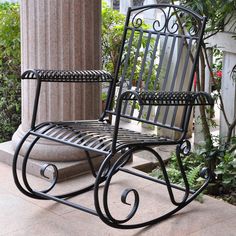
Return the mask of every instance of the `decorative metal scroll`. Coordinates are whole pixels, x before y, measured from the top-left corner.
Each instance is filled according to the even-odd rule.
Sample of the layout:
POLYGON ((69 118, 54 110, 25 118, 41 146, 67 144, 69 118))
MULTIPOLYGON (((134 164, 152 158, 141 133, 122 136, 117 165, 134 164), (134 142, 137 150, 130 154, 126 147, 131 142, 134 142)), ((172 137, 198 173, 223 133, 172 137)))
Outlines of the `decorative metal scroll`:
POLYGON ((157 8, 155 10, 151 7, 143 8, 140 10, 136 10, 133 14, 133 16, 130 23, 132 27, 137 28, 142 28, 145 23, 143 19, 143 14, 148 11, 154 11, 155 19, 148 19, 148 22, 152 22, 152 24, 148 23, 154 32, 161 32, 165 33, 174 34, 187 35, 193 37, 198 37, 201 30, 201 18, 198 17, 190 12, 187 11, 180 8, 175 7, 171 6, 167 6, 163 4, 163 7, 157 8))
MULTIPOLYGON (((178 144, 176 148, 176 155, 178 162, 179 167, 184 183, 184 187, 181 187, 170 183, 170 182, 165 165, 162 159, 159 155, 155 150, 151 148, 146 146, 141 147, 135 147, 128 150, 123 153, 110 169, 104 182, 104 188, 103 188, 100 201, 99 200, 98 190, 98 186, 95 186, 95 196, 96 202, 95 206, 98 213, 102 220, 109 225, 117 228, 121 228, 125 229, 142 227, 154 222, 159 222, 163 217, 167 217, 172 214, 178 209, 182 208, 192 201, 202 190, 194 192, 190 190, 189 183, 187 179, 182 161, 184 157, 189 155, 191 150, 191 145, 188 140, 184 140, 178 144), (163 180, 156 180, 157 182, 165 185, 167 189, 171 203, 177 207, 173 210, 159 218, 154 219, 146 222, 134 224, 124 224, 129 222, 140 214, 140 201, 142 198, 141 190, 130 187, 125 188, 121 193, 120 199, 123 204, 130 206, 130 209, 126 215, 121 219, 116 218, 114 214, 112 213, 110 204, 109 203, 109 192, 113 176, 119 172, 123 172, 127 174, 133 175, 137 177, 146 178, 141 174, 137 173, 125 168, 124 165, 131 156, 132 153, 140 150, 148 152, 154 156, 159 163, 160 169, 163 174, 163 180), (183 192, 182 198, 177 201, 173 189, 177 189, 183 192), (128 200, 129 195, 133 195, 132 200, 128 200)), ((205 179, 205 183, 202 187, 205 188, 205 184, 210 181, 212 174, 208 168, 203 168, 198 175, 205 179)), ((103 164, 98 174, 98 177, 106 167, 107 164, 109 164, 108 158, 103 164)), ((150 177, 146 177, 147 180, 150 180, 150 177)), ((156 181, 152 179, 154 182, 156 181)))
POLYGON ((236 65, 235 65, 232 70, 231 73, 231 77, 236 83, 236 65))

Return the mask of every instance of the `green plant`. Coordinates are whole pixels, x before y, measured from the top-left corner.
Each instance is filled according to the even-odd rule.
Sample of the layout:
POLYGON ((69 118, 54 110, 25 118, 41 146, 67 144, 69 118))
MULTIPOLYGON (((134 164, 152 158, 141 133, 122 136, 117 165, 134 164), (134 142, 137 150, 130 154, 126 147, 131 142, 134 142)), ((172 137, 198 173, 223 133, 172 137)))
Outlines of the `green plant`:
MULTIPOLYGON (((205 31, 205 38, 208 38, 217 33, 220 31, 223 31, 225 26, 230 22, 235 21, 233 22, 235 23, 231 25, 233 26, 236 22, 236 21, 233 17, 236 9, 236 5, 235 0, 204 0, 206 1, 198 0, 180 0, 179 2, 183 5, 190 8, 199 14, 207 16, 207 23, 205 31)), ((176 0, 171 0, 173 4, 176 0)))
MULTIPOLYGON (((216 178, 206 189, 205 193, 213 196, 220 197, 235 205, 236 205, 236 165, 236 146, 234 145, 226 149, 217 145, 209 151, 203 147, 199 147, 192 152, 189 156, 182 158, 183 166, 191 189, 198 189, 202 184, 204 180, 198 175, 203 167, 209 165, 211 159, 214 159, 216 164, 215 171, 216 178)), ((175 153, 173 153, 170 160, 167 163, 166 168, 170 181, 173 183, 184 186, 184 182, 182 176, 180 172, 178 162, 175 153)), ((152 176, 163 180, 163 174, 160 168, 158 167, 149 174, 152 176)), ((236 137, 234 137, 232 143, 236 144, 236 137)))
MULTIPOLYGON (((197 82, 196 83, 197 90, 201 91, 204 90, 204 86, 206 74, 205 67, 209 68, 211 80, 214 88, 216 92, 214 97, 219 101, 219 106, 221 110, 226 124, 228 129, 227 137, 225 139, 221 138, 222 142, 215 148, 213 140, 210 130, 210 126, 212 123, 209 118, 208 110, 201 106, 199 107, 200 111, 201 123, 203 128, 202 131, 204 136, 206 153, 208 154, 207 166, 211 169, 211 173, 215 171, 217 166, 221 160, 217 157, 223 148, 223 156, 227 152, 227 148, 231 145, 233 136, 232 138, 233 130, 236 125, 236 117, 229 118, 226 113, 225 108, 222 97, 220 87, 221 71, 217 70, 222 66, 220 63, 212 65, 208 57, 207 50, 207 45, 203 43, 200 52, 199 68, 197 68, 196 73, 197 82), (214 151, 214 155, 211 155, 212 150, 214 151)), ((198 0, 180 0, 180 4, 190 8, 201 15, 207 16, 207 22, 205 30, 204 39, 209 38, 222 30, 223 32, 225 27, 230 21, 231 29, 235 27, 236 23, 235 15, 236 9, 236 5, 234 0, 208 0, 204 1, 198 0)), ((213 180, 213 185, 218 185, 217 180, 213 180)), ((177 18, 178 22, 181 22, 181 19, 177 18)), ((173 4, 176 0, 172 0, 173 4)), ((191 18, 187 20, 191 22, 191 18)), ((216 49, 214 53, 217 53, 216 49)), ((181 26, 181 30, 183 30, 181 26)))
MULTIPOLYGON (((120 46, 122 45, 123 30, 124 31, 125 16, 116 10, 111 9, 105 2, 103 2, 102 13, 102 55, 103 69, 108 71, 114 75, 117 64, 119 55, 120 46)), ((139 42, 140 33, 135 31, 132 42, 132 45, 125 44, 123 56, 122 61, 124 61, 127 52, 129 51, 129 59, 126 74, 126 78, 130 78, 131 76, 136 53, 139 42), (127 47, 130 46, 130 48, 127 47)), ((142 59, 144 55, 144 51, 149 38, 143 36, 141 43, 139 52, 139 56, 137 60, 136 65, 133 76, 133 81, 137 81, 140 75, 141 68, 142 64, 142 59)), ((148 78, 150 60, 148 60, 145 66, 143 73, 143 78, 148 78)), ((147 57, 151 58, 153 50, 150 48, 154 47, 155 39, 151 38, 149 44, 150 49, 148 53, 147 57)), ((151 76, 149 85, 149 89, 152 89, 154 84, 151 82, 156 80, 154 71, 151 76)), ((143 22, 142 26, 143 30, 151 27, 143 22)), ((152 70, 156 71, 158 66, 155 62, 152 70)), ((132 31, 127 31, 127 39, 129 39, 132 31)), ((122 63, 119 73, 122 74, 123 68, 124 70, 124 66, 122 63)))
POLYGON ((107 97, 107 93, 106 92, 102 92, 101 97, 103 102, 106 101, 107 97))
POLYGON ((1 3, 0 6, 0 67, 0 135, 0 142, 6 141, 10 139, 13 133, 20 124, 21 101, 20 103, 20 65, 20 22, 19 5, 11 3, 1 3))
POLYGON ((220 181, 223 188, 223 192, 229 193, 234 192, 236 193, 236 144, 236 137, 233 137, 231 146, 227 148, 219 158, 220 160, 216 167, 216 169, 215 173, 216 173, 218 177, 218 181, 220 181))
POLYGON ((102 63, 103 69, 108 71, 113 74, 115 73, 115 69, 118 59, 120 46, 121 46, 122 37, 124 29, 124 26, 125 16, 118 11, 113 9, 108 6, 106 2, 103 1, 102 4, 102 63))
MULTIPOLYGON (((213 50, 214 61, 212 65, 213 78, 212 85, 213 85, 212 89, 213 91, 216 90, 218 95, 219 91, 220 93, 221 85, 222 74, 223 60, 223 52, 219 49, 216 47, 214 47, 213 50)), ((217 100, 217 99, 218 98, 214 99, 217 100)))
POLYGON ((235 154, 234 154, 227 152, 226 153, 221 159, 221 162, 216 166, 216 170, 215 172, 219 177, 221 181, 224 191, 228 192, 235 191, 236 189, 236 177, 235 179, 236 173, 236 158, 235 154))
MULTIPOLYGON (((225 26, 230 23, 232 29, 236 24, 235 14, 236 10, 236 5, 234 0, 208 0, 204 1, 198 0, 181 0, 180 3, 185 6, 190 8, 199 14, 207 16, 207 22, 205 30, 204 39, 210 38, 217 33, 224 30, 225 26)), ((222 113, 228 127, 228 133, 225 142, 227 146, 230 143, 232 135, 233 130, 236 125, 236 116, 231 123, 230 120, 226 115, 225 108, 221 94, 219 80, 215 79, 214 66, 210 64, 207 52, 206 51, 207 46, 204 43, 200 52, 200 59, 199 63, 200 67, 197 72, 197 90, 204 90, 205 72, 205 67, 207 66, 210 72, 211 79, 215 88, 218 93, 217 97, 219 100, 222 113)), ((206 109, 205 111, 201 106, 200 110, 203 128, 203 134, 204 134, 208 149, 211 149, 213 146, 212 138, 210 133, 209 124, 207 121, 206 109)), ((176 0, 172 0, 173 4, 176 0)), ((220 77, 220 74, 217 75, 220 77)))
MULTIPOLYGON (((187 172, 186 176, 189 182, 191 190, 192 189, 197 189, 201 184, 203 180, 203 179, 199 177, 199 173, 202 168, 204 164, 204 158, 202 155, 200 150, 197 152, 191 153, 190 155, 185 157, 182 159, 183 163, 184 170, 187 172)), ((180 171, 179 166, 176 155, 175 153, 172 153, 171 157, 166 166, 166 168, 169 178, 172 183, 184 186, 184 181, 182 177, 182 175, 180 171)), ((163 179, 163 175, 162 170, 158 167, 152 171, 150 175, 154 177, 160 178, 163 179)))

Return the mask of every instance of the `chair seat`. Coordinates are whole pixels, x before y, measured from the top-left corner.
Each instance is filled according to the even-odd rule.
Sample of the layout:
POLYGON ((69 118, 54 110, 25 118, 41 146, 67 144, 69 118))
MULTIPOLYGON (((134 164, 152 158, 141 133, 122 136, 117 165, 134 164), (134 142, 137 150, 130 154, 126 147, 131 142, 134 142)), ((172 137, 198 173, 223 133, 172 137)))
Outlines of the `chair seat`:
MULTIPOLYGON (((113 138, 114 126, 104 122, 91 120, 90 121, 56 122, 44 123, 37 126, 31 133, 31 134, 42 137, 59 142, 85 149, 85 150, 89 151, 93 151, 105 154, 107 154, 110 152, 113 138)), ((144 144, 162 142, 168 140, 154 135, 141 133, 123 128, 119 128, 118 138, 116 146, 117 147, 124 144, 128 145, 137 144, 137 143, 144 144)))

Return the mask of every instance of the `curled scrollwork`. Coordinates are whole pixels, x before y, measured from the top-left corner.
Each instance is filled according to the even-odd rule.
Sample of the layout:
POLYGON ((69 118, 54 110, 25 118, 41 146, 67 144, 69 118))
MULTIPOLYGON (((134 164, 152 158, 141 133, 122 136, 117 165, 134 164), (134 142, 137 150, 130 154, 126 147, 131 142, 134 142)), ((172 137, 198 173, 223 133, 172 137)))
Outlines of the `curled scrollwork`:
MULTIPOLYGON (((136 212, 138 208, 139 204, 139 195, 137 191, 137 190, 130 188, 125 189, 122 193, 121 196, 121 202, 127 205, 132 206, 131 210, 125 218, 121 220, 115 219, 111 214, 108 205, 108 193, 110 185, 111 180, 114 174, 116 174, 125 163, 131 158, 132 154, 132 149, 128 150, 126 150, 119 158, 112 167, 109 172, 107 178, 105 182, 104 193, 103 195, 104 199, 104 208, 106 215, 113 223, 117 224, 122 224, 127 222, 131 219, 132 219, 136 212), (133 193, 134 197, 133 203, 131 204, 127 202, 127 198, 130 193, 133 193)), ((106 168, 105 164, 103 168, 106 168)))
POLYGON ((135 214, 138 208, 139 204, 139 195, 137 191, 137 190, 129 188, 128 188, 124 190, 121 196, 121 202, 127 205, 131 206, 131 204, 127 202, 127 198, 130 193, 133 193, 134 197, 134 201, 132 209, 129 214, 123 222, 124 223, 130 220, 135 214))
POLYGON ((167 28, 169 33, 174 34, 177 32, 178 32, 179 28, 179 24, 176 22, 171 22, 169 19, 168 23, 168 27, 167 28))
POLYGON ((160 13, 162 16, 162 17, 160 16, 159 19, 155 19, 153 22, 153 30, 156 32, 162 32, 165 28, 166 26, 167 16, 164 10, 160 8, 159 11, 160 9, 160 13), (162 21, 161 19, 162 18, 162 21))
POLYGON ((208 179, 210 177, 211 173, 210 174, 210 169, 206 167, 202 168, 199 174, 199 176, 203 178, 204 179, 208 179))
MULTIPOLYGON (((174 205, 179 207, 185 203, 189 195, 189 188, 188 183, 185 183, 185 189, 183 190, 185 193, 181 201, 176 201, 172 189, 173 186, 171 184, 168 177, 164 162, 156 151, 149 147, 142 147, 135 147, 127 150, 127 149, 122 152, 120 157, 116 161, 110 169, 106 179, 103 191, 103 199, 102 203, 104 212, 101 211, 99 200, 97 199, 98 195, 96 192, 98 189, 95 191, 96 205, 95 205, 98 212, 103 221, 115 227, 119 225, 120 228, 124 228, 129 227, 125 223, 129 222, 136 214, 138 210, 139 206, 140 198, 139 193, 136 189, 132 188, 125 188, 121 195, 121 202, 126 205, 130 206, 129 211, 124 218, 118 219, 111 214, 110 207, 108 202, 109 196, 109 190, 111 185, 111 181, 114 175, 118 173, 119 171, 123 171, 129 173, 133 173, 123 167, 125 163, 129 160, 133 153, 139 150, 146 151, 150 152, 156 157, 159 162, 160 166, 164 176, 164 181, 161 183, 165 183, 171 201, 174 205), (128 200, 128 196, 133 195, 132 201, 130 203, 128 200)), ((98 178, 99 179, 103 172, 106 168, 106 166, 112 157, 111 155, 103 164, 102 168, 100 168, 98 178)), ((184 176, 184 182, 187 181, 184 172, 182 165, 181 168, 181 172, 184 176)), ((185 149, 188 148, 188 141, 184 142, 186 144, 183 148, 183 152, 185 152, 185 149)))
POLYGON ((144 23, 142 17, 142 13, 145 12, 145 11, 151 9, 149 8, 146 8, 142 9, 143 10, 137 12, 132 18, 131 23, 134 28, 138 28, 142 27, 143 23, 144 23))
POLYGON ((179 150, 181 154, 183 154, 185 156, 189 155, 189 154, 191 150, 191 144, 188 140, 184 140, 180 146, 179 150))
MULTIPOLYGON (((181 34, 188 35, 192 37, 197 36, 199 33, 201 27, 200 26, 200 19, 199 19, 194 15, 188 12, 183 10, 176 7, 166 7, 164 6, 157 9, 159 10, 154 13, 156 14, 151 14, 149 15, 154 15, 156 16, 152 19, 148 18, 147 20, 147 24, 151 26, 152 24, 152 29, 156 32, 167 32, 171 34, 176 34, 181 31, 181 34)), ((152 10, 152 8, 145 8, 138 12, 132 17, 131 24, 134 28, 141 28, 146 23, 143 15, 141 14, 145 12, 145 11, 152 10)))
POLYGON ((142 26, 143 22, 144 21, 140 18, 133 18, 132 20, 132 24, 134 28, 140 28, 142 26))
POLYGON ((54 169, 53 170, 53 176, 51 184, 46 190, 45 190, 41 192, 47 193, 54 187, 57 182, 58 178, 58 170, 56 166, 53 164, 49 164, 47 163, 43 165, 42 166, 40 170, 40 175, 45 178, 49 179, 50 178, 46 175, 46 171, 50 168, 54 169))
POLYGON ((187 12, 183 12, 179 10, 175 10, 174 8, 174 10, 169 16, 166 21, 167 21, 166 26, 167 31, 172 34, 177 34, 175 33, 181 32, 181 34, 184 34, 189 35, 193 37, 198 35, 200 29, 199 22, 194 16, 195 15, 188 14, 187 12))
POLYGON ((153 28, 155 32, 159 32, 163 31, 163 30, 165 26, 166 25, 162 25, 161 27, 161 23, 160 20, 155 20, 153 23, 153 28))
POLYGON ((177 32, 178 32, 178 31, 180 27, 180 21, 179 23, 176 19, 176 15, 179 13, 173 12, 171 15, 170 14, 166 20, 166 29, 169 33, 174 34, 177 32))

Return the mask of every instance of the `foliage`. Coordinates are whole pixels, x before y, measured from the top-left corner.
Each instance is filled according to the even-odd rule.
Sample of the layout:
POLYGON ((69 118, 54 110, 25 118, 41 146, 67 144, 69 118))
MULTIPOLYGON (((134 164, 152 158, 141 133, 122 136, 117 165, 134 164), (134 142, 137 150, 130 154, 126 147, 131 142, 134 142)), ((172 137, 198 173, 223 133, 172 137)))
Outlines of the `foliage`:
MULTIPOLYGON (((207 163, 208 166, 214 173, 219 163, 225 164, 223 160, 218 157, 222 157, 221 153, 223 153, 223 156, 227 155, 228 150, 228 146, 232 145, 232 138, 233 130, 236 125, 236 117, 229 119, 226 113, 221 93, 222 62, 221 52, 214 48, 214 53, 217 59, 213 65, 210 62, 206 49, 206 44, 203 43, 200 53, 199 67, 197 70, 197 90, 204 90, 205 74, 206 73, 205 68, 207 66, 210 72, 211 79, 213 84, 213 87, 216 91, 214 96, 219 102, 219 106, 222 111, 223 116, 226 124, 228 128, 227 138, 224 140, 215 147, 214 144, 213 139, 210 133, 210 128, 211 123, 207 117, 207 110, 200 106, 200 110, 201 122, 203 127, 202 132, 203 130, 204 139, 206 140, 205 147, 208 158, 207 163), (213 152, 213 155, 210 153, 213 152)), ((235 13, 236 9, 236 5, 234 0, 208 0, 204 1, 198 0, 181 0, 180 3, 185 6, 190 8, 195 11, 203 15, 207 16, 207 23, 204 36, 205 39, 210 37, 220 31, 223 31, 226 25, 230 23, 231 31, 236 24, 235 13)), ((218 180, 213 180, 213 186, 219 184, 218 180)), ((174 3, 174 0, 171 1, 174 3)))
POLYGON ((222 73, 223 61, 223 52, 219 49, 216 47, 214 47, 213 50, 214 61, 212 65, 213 79, 212 83, 213 87, 212 89, 213 91, 215 90, 219 92, 220 92, 221 86, 222 73))
MULTIPOLYGON (((102 38, 101 37, 102 49, 102 68, 107 71, 114 75, 119 55, 119 50, 121 45, 123 32, 124 30, 124 26, 125 16, 118 11, 111 8, 108 5, 105 1, 102 1, 102 30, 101 34, 102 38)), ((106 92, 109 86, 109 84, 103 83, 103 88, 102 97, 102 101, 105 101, 107 97, 107 92, 106 92)))
MULTIPOLYGON (((123 61, 125 60, 126 53, 130 50, 129 55, 129 57, 126 75, 129 79, 132 75, 134 86, 135 86, 140 76, 140 71, 145 81, 150 77, 148 90, 154 90, 154 85, 156 78, 156 74, 158 67, 158 56, 156 56, 155 60, 154 58, 153 65, 151 65, 152 61, 151 58, 153 58, 153 53, 155 45, 155 37, 152 37, 149 42, 148 37, 143 36, 141 43, 139 42, 140 32, 135 32, 133 38, 132 44, 130 49, 129 49, 128 48, 128 44, 129 43, 125 44, 124 52, 125 50, 123 61), (149 44, 149 49, 146 56, 149 59, 143 64, 144 57, 147 43, 149 44), (134 63, 136 56, 137 50, 138 47, 139 49, 139 54, 136 62, 134 63), (135 71, 133 67, 134 64, 135 64, 135 71), (150 67, 152 68, 151 73, 150 72, 150 67)), ((142 27, 143 29, 147 29, 151 27, 143 22, 142 27)), ((132 32, 128 32, 127 37, 128 40, 130 37, 130 33, 132 32)), ((157 84, 155 90, 159 90, 159 84, 157 84)), ((120 66, 123 70, 124 65, 120 66)), ((122 73, 122 70, 119 72, 122 73)))
POLYGON ((217 165, 215 173, 216 174, 219 176, 219 181, 220 179, 223 189, 223 191, 226 192, 236 191, 236 177, 235 179, 236 173, 236 157, 235 153, 226 152, 224 156, 221 158, 221 162, 217 165))
POLYGON ((20 109, 21 111, 20 102, 20 24, 19 5, 11 3, 1 3, 0 6, 0 67, 0 130, 0 142, 6 141, 10 139, 13 133, 20 124, 20 109))
MULTIPOLYGON (((191 189, 198 189, 203 183, 204 179, 199 177, 199 173, 203 167, 209 165, 209 159, 215 159, 216 163, 215 171, 214 172, 216 176, 215 180, 208 186, 205 192, 206 193, 211 195, 220 197, 235 205, 236 205, 236 177, 236 146, 234 145, 225 149, 221 148, 220 150, 217 145, 209 151, 203 147, 199 147, 193 152, 188 156, 184 157, 182 160, 184 169, 186 172, 187 178, 191 189)), ((182 176, 180 172, 178 162, 175 153, 173 153, 170 160, 167 162, 166 168, 170 181, 173 183, 184 186, 184 182, 182 176)), ((151 176, 163 179, 163 174, 160 168, 158 167, 152 171, 151 176)), ((236 138, 234 138, 232 143, 236 144, 236 138)))
MULTIPOLYGON (((122 44, 123 34, 124 30, 125 16, 121 13, 116 10, 114 10, 107 5, 107 3, 103 2, 102 9, 102 65, 103 69, 108 71, 114 75, 118 61, 120 48, 122 44)), ((127 54, 129 50, 129 57, 127 69, 126 74, 126 78, 130 78, 133 73, 133 81, 137 81, 140 75, 141 68, 142 64, 142 59, 144 55, 144 51, 148 40, 147 37, 143 37, 141 43, 139 52, 139 56, 137 60, 135 70, 133 71, 133 66, 139 41, 140 32, 135 32, 132 41, 132 45, 124 44, 124 51, 122 61, 124 62, 127 54)), ((150 60, 148 60, 143 71, 144 78, 148 78, 150 60)), ((152 73, 150 80, 149 87, 151 89, 153 88, 155 77, 155 73, 152 73)), ((155 39, 153 38, 149 41, 150 47, 154 47, 155 39)), ((131 35, 131 31, 128 31, 125 39, 129 39, 131 35)), ((124 68, 124 64, 122 62, 120 71, 118 72, 122 74, 124 68)), ((155 60, 153 70, 156 71, 158 66, 155 60)), ((144 23, 142 25, 143 29, 147 29, 150 27, 144 23)), ((151 54, 152 50, 149 50, 147 57, 151 58, 151 54)))
POLYGON ((215 166, 214 172, 216 177, 215 177, 214 181, 210 184, 207 190, 208 193, 215 196, 219 196, 224 199, 235 205, 236 205, 236 177, 235 179, 236 171, 236 153, 234 152, 236 143, 235 138, 232 138, 232 145, 230 146, 222 147, 224 146, 217 145, 210 151, 212 152, 206 151, 202 153, 205 157, 208 164, 210 159, 216 160, 215 161, 216 165, 215 166))
POLYGON ((124 29, 124 26, 125 16, 118 11, 113 9, 108 6, 106 2, 103 1, 102 4, 102 59, 103 69, 104 69, 114 74, 115 70, 115 67, 117 63, 119 54, 119 49, 121 45, 122 37, 124 29))
MULTIPOLYGON (((191 190, 192 189, 197 189, 201 185, 204 180, 203 179, 199 177, 199 173, 202 168, 204 165, 204 157, 198 152, 194 152, 196 153, 192 153, 188 156, 182 159, 183 163, 184 170, 187 172, 186 176, 189 182, 191 190)), ((178 184, 184 186, 184 181, 181 174, 179 169, 179 165, 175 153, 172 153, 171 158, 168 162, 166 168, 169 178, 172 183, 178 184)), ((160 168, 157 167, 157 169, 154 169, 151 174, 154 178, 155 177, 163 179, 163 174, 160 168)))
POLYGON ((107 93, 106 92, 102 92, 101 97, 101 99, 103 102, 106 101, 107 97, 107 93))
POLYGON ((201 15, 203 15, 207 16, 207 25, 205 31, 206 32, 205 36, 206 38, 210 37, 220 31, 223 31, 226 24, 228 24, 232 19, 234 13, 236 9, 236 5, 235 0, 203 0, 205 1, 199 0, 180 0, 180 3, 190 8, 201 15))
MULTIPOLYGON (((230 24, 231 30, 236 30, 231 28, 236 27, 236 18, 235 20, 236 5, 235 0, 208 0, 204 1, 198 0, 181 0, 180 3, 185 6, 199 13, 199 14, 207 16, 207 23, 204 36, 205 39, 210 37, 220 31, 224 30, 225 26, 230 24)), ((198 79, 197 86, 198 90, 203 90, 204 86, 205 77, 205 73, 204 68, 207 66, 210 72, 211 79, 213 83, 214 88, 218 94, 215 97, 219 100, 222 113, 228 127, 228 133, 225 141, 228 145, 232 137, 232 132, 236 124, 236 116, 232 122, 228 121, 231 120, 227 117, 220 89, 220 81, 222 73, 215 65, 211 65, 206 51, 206 46, 204 43, 200 52, 200 67, 198 71, 198 79)), ((207 121, 207 117, 205 109, 200 108, 201 117, 203 126, 203 133, 207 142, 209 149, 212 148, 213 142, 210 133, 209 124, 207 121)), ((172 0, 172 4, 176 1, 172 0)), ((217 52, 216 48, 215 50, 216 54, 217 52)), ((221 64, 216 66, 222 66, 221 64)))
MULTIPOLYGON (((233 193, 236 194, 236 150, 236 137, 233 137, 232 140, 231 145, 226 147, 220 154, 218 158, 218 163, 216 167, 215 174, 218 176, 217 181, 221 183, 221 192, 225 194, 229 194, 233 193)), ((235 205, 236 203, 236 198, 235 200, 235 205)))

